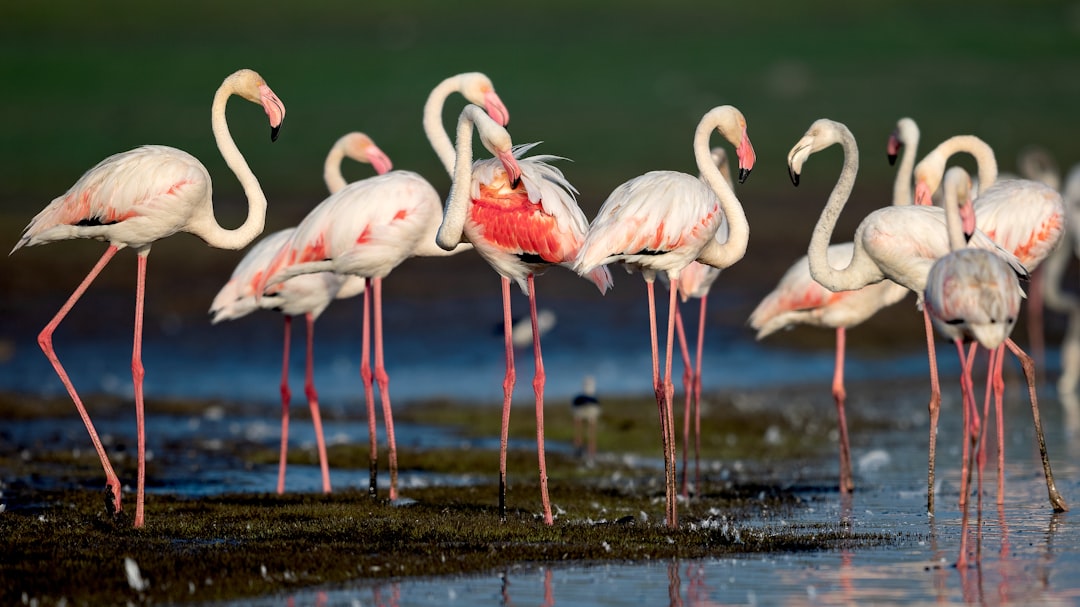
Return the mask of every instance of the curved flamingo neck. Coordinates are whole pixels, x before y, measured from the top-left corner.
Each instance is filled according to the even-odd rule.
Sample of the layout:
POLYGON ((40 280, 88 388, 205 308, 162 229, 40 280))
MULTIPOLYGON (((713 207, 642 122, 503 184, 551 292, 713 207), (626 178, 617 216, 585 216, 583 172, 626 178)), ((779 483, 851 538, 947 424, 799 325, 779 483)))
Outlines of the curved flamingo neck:
POLYGON ((449 175, 453 177, 455 173, 455 149, 449 135, 446 131, 443 123, 442 114, 445 102, 449 95, 455 92, 460 92, 462 76, 456 75, 444 80, 431 91, 425 103, 423 111, 423 127, 426 135, 432 147, 449 175))
POLYGON ((827 250, 838 219, 851 194, 859 167, 858 150, 854 137, 846 127, 838 123, 833 123, 839 132, 839 140, 844 152, 844 163, 838 180, 814 229, 808 249, 808 258, 811 274, 815 281, 833 291, 853 290, 881 280, 884 276, 878 267, 862 247, 860 240, 856 235, 852 260, 846 268, 839 270, 832 267, 828 261, 827 250))
POLYGON ((946 140, 928 154, 922 162, 926 162, 930 158, 934 158, 934 171, 936 180, 939 185, 944 177, 946 163, 951 156, 961 153, 967 153, 975 159, 977 165, 978 185, 978 194, 982 193, 992 186, 998 177, 998 167, 993 149, 984 140, 972 135, 957 135, 946 140))
POLYGON ((893 190, 893 205, 908 206, 913 204, 912 182, 918 145, 920 140, 920 132, 913 122, 901 128, 901 134, 904 146, 893 190))
POLYGON ((474 106, 467 106, 459 118, 456 136, 456 157, 451 169, 452 182, 450 191, 444 210, 442 222, 436 235, 436 245, 445 250, 450 251, 461 242, 469 204, 471 200, 473 155, 472 146, 473 125, 477 114, 483 114, 474 106), (475 108, 477 112, 472 112, 468 108, 475 108))
POLYGON ((345 188, 347 183, 342 171, 341 167, 345 154, 345 147, 342 139, 339 139, 331 149, 326 158, 324 164, 324 181, 327 186, 329 192, 333 194, 345 188))
POLYGON ((211 246, 226 249, 240 249, 251 243, 263 230, 267 205, 267 201, 259 183, 231 136, 228 126, 225 113, 228 98, 237 92, 234 80, 227 79, 218 89, 215 94, 211 110, 212 118, 212 128, 220 153, 243 187, 248 203, 248 214, 245 220, 239 227, 230 230, 220 226, 214 217, 212 199, 207 206, 207 213, 193 218, 186 230, 201 238, 211 246))
POLYGON ((749 227, 743 207, 715 161, 710 148, 710 139, 714 129, 721 128, 721 134, 737 148, 744 132, 731 133, 722 128, 720 117, 710 112, 700 121, 694 136, 694 154, 701 178, 718 197, 721 210, 728 221, 729 231, 727 240, 720 244, 715 238, 711 238, 699 254, 697 261, 721 269, 729 267, 740 260, 745 255, 749 238, 749 227))

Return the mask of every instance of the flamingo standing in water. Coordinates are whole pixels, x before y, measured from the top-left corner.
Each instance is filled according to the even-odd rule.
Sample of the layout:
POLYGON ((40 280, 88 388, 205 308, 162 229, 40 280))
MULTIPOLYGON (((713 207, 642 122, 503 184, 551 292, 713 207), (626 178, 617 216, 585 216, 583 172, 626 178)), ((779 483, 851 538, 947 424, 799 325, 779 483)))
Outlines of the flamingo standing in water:
MULTIPOLYGON (((749 325, 757 331, 756 339, 760 340, 780 330, 799 324, 836 329, 836 349, 832 392, 837 410, 840 448, 840 492, 848 493, 854 490, 845 408, 844 370, 846 330, 862 323, 884 308, 896 304, 907 295, 908 289, 887 279, 852 291, 832 292, 812 279, 807 256, 803 256, 787 270, 775 288, 759 304, 750 316, 749 325)), ((903 148, 903 154, 893 187, 893 204, 899 206, 911 205, 912 201, 911 183, 920 132, 915 122, 907 117, 900 119, 888 140, 887 151, 891 164, 903 148)), ((827 248, 830 264, 841 265, 850 261, 854 247, 853 243, 832 244, 827 248)))
MULTIPOLYGON (((844 124, 827 119, 821 119, 814 122, 788 154, 788 167, 793 182, 797 187, 803 165, 812 154, 839 143, 844 151, 844 163, 840 176, 816 225, 808 249, 809 266, 812 278, 831 291, 853 290, 888 279, 916 293, 920 308, 928 271, 935 260, 949 252, 943 208, 926 205, 882 207, 867 215, 856 229, 850 261, 841 270, 834 267, 829 259, 828 248, 832 233, 851 192, 858 169, 858 149, 853 136, 844 124)), ((940 409, 940 393, 931 320, 923 308, 931 379, 929 461, 928 468, 928 512, 934 512, 934 469, 938 413, 940 409)), ((1019 273, 1027 275, 1022 265, 980 230, 975 229, 968 246, 990 250, 1001 256, 1019 273)))
MULTIPOLYGON (((974 399, 970 355, 965 353, 965 341, 971 341, 990 350, 996 373, 1000 373, 1005 343, 1016 322, 1023 294, 1015 273, 1001 258, 985 250, 966 248, 966 239, 977 223, 970 198, 971 180, 967 173, 959 167, 951 167, 944 176, 944 197, 951 252, 936 261, 928 274, 924 302, 935 329, 956 345, 961 364, 961 389, 965 422, 964 469, 962 473, 961 496, 966 495, 969 474, 967 468, 969 431, 972 450, 977 439, 978 413, 974 399)), ((958 566, 963 567, 967 556, 965 532, 962 536, 958 566)))
MULTIPOLYGON (((543 424, 543 393, 546 377, 543 366, 535 295, 534 276, 552 265, 571 265, 584 239, 589 223, 573 198, 576 191, 559 170, 547 163, 558 158, 546 155, 521 157, 536 144, 513 146, 509 133, 476 106, 468 105, 460 114, 457 133, 457 151, 453 183, 436 240, 440 247, 450 250, 464 240, 473 243, 477 251, 501 275, 504 318, 506 365, 500 447, 499 514, 505 521, 506 464, 510 408, 516 378, 512 337, 511 280, 515 281, 529 298, 535 365, 533 384, 537 425, 536 430, 544 524, 554 524, 548 495, 543 424), (484 147, 496 157, 473 162, 472 141, 474 127, 484 147)), ((585 272, 603 294, 611 285, 610 272, 604 267, 585 272)))
POLYGON ((754 165, 755 154, 747 134, 746 120, 740 111, 732 106, 719 106, 706 113, 695 130, 693 149, 700 177, 673 171, 653 171, 629 180, 616 188, 603 204, 588 233, 574 266, 575 271, 583 275, 612 262, 621 262, 642 271, 648 292, 654 389, 658 405, 665 465, 666 523, 671 528, 678 527, 674 428, 672 408, 673 388, 671 373, 677 300, 681 272, 695 260, 720 269, 731 266, 743 257, 748 242, 749 228, 741 204, 711 157, 709 140, 714 129, 735 146, 739 164, 739 181, 743 182, 754 165), (665 371, 660 376, 654 292, 654 282, 658 272, 667 273, 670 285, 665 371), (715 237, 723 220, 729 223, 728 239, 721 244, 715 237))
MULTIPOLYGON (((946 159, 955 153, 966 152, 974 155, 978 163, 980 192, 974 203, 977 227, 1019 260, 1028 271, 1035 271, 1060 242, 1064 230, 1065 214, 1061 194, 1046 184, 1026 179, 997 179, 996 159, 989 145, 974 136, 955 136, 942 143, 919 162, 915 169, 916 201, 927 201, 941 183, 946 159)), ((997 420, 998 436, 998 501, 1003 500, 1004 437, 1000 412, 997 420)), ((1026 372, 1034 372, 1034 361, 1018 347, 1014 351, 1026 372)), ((1048 487, 1052 506, 1055 511, 1065 511, 1065 503, 1052 487, 1048 487)), ((990 370, 995 382, 993 391, 1000 403, 1004 386, 998 382, 1000 375, 990 370)), ((1038 416, 1033 383, 1029 381, 1034 416, 1038 416)), ((1050 470, 1044 455, 1044 473, 1050 470)), ((1033 291, 1041 292, 1041 287, 1033 287, 1033 291)), ((1048 485, 1052 484, 1048 474, 1048 485)))
MULTIPOLYGON (((313 374, 313 350, 314 322, 333 300, 352 297, 364 290, 364 280, 353 277, 348 278, 329 272, 297 276, 285 282, 273 294, 257 298, 256 286, 272 259, 292 236, 294 228, 288 228, 266 236, 253 246, 236 267, 230 278, 213 300, 210 310, 213 324, 242 317, 260 308, 279 310, 284 316, 283 365, 280 388, 282 404, 281 441, 277 487, 277 494, 283 494, 287 458, 289 414, 291 395, 288 379, 292 316, 305 316, 307 332, 305 391, 314 426, 324 493, 330 493, 331 487, 326 450, 313 374)), ((359 162, 372 164, 379 175, 393 168, 390 160, 365 133, 353 132, 340 137, 328 153, 324 168, 324 179, 331 194, 347 186, 341 171, 341 161, 347 156, 359 162)))
POLYGON ((112 513, 120 513, 122 489, 84 405, 54 351, 51 335, 100 272, 120 249, 131 246, 137 254, 137 277, 135 321, 132 362, 138 441, 138 479, 134 527, 144 526, 145 460, 145 433, 143 387, 144 370, 141 353, 146 264, 152 243, 182 230, 196 235, 212 247, 240 250, 263 231, 267 202, 260 185, 230 135, 225 114, 228 98, 235 94, 264 108, 275 139, 286 112, 284 106, 258 73, 244 68, 228 76, 217 90, 211 108, 212 131, 221 154, 242 185, 248 201, 248 216, 237 229, 223 229, 214 217, 210 175, 204 166, 188 153, 171 147, 147 145, 108 157, 85 173, 65 194, 57 198, 31 220, 12 252, 19 248, 75 238, 91 238, 108 242, 107 250, 54 317, 39 334, 38 342, 78 409, 102 463, 110 495, 105 504, 112 513))

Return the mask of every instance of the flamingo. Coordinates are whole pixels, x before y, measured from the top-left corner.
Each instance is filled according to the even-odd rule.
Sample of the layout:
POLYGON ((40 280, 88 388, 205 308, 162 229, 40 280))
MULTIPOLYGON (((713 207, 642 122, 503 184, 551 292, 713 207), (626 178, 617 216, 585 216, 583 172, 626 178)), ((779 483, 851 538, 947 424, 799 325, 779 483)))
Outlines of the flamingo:
POLYGON ((283 104, 258 73, 244 68, 226 77, 214 95, 211 114, 212 129, 219 151, 243 187, 249 205, 245 221, 235 229, 223 229, 214 218, 210 175, 204 166, 190 154, 171 147, 148 145, 110 156, 86 172, 66 193, 55 199, 31 220, 13 249, 75 238, 92 238, 110 243, 103 255, 38 337, 38 342, 77 407, 101 461, 110 495, 106 500, 106 509, 117 515, 121 510, 121 485, 81 399, 55 353, 52 343, 53 333, 91 283, 119 250, 130 246, 137 254, 137 280, 132 365, 138 441, 138 477, 134 527, 144 526, 145 460, 145 433, 143 388, 144 368, 141 359, 146 260, 153 242, 182 230, 194 234, 213 247, 240 250, 263 231, 267 202, 259 184, 229 133, 225 112, 228 97, 235 95, 262 106, 271 124, 271 140, 275 139, 286 112, 283 104))
MULTIPOLYGON (((842 270, 832 266, 829 259, 828 246, 837 221, 850 195, 858 169, 858 149, 853 136, 844 124, 827 119, 816 120, 788 154, 789 171, 794 184, 798 186, 802 166, 812 154, 839 143, 844 151, 844 163, 841 174, 815 227, 808 249, 808 260, 812 278, 831 291, 853 290, 888 279, 917 294, 920 308, 928 270, 935 260, 949 252, 943 208, 924 205, 883 207, 867 215, 856 229, 850 261, 842 270)), ((928 470, 928 512, 934 512, 934 468, 938 414, 940 407, 940 386, 938 381, 931 320, 923 308, 931 379, 929 461, 928 470)), ((1014 256, 1002 249, 982 231, 975 229, 968 246, 990 250, 1001 256, 1023 276, 1027 273, 1014 256)))
POLYGON ((1046 306, 1068 315, 1066 333, 1061 346, 1061 372, 1057 384, 1057 390, 1060 398, 1075 397, 1075 392, 1080 381, 1080 299, 1075 294, 1061 290, 1061 283, 1071 258, 1079 254, 1077 249, 1078 235, 1080 231, 1080 165, 1076 165, 1067 174, 1062 191, 1063 198, 1066 208, 1066 229, 1063 235, 1064 243, 1049 256, 1045 263, 1045 274, 1044 291, 1046 306))
POLYGON ((479 72, 465 72, 447 78, 434 87, 427 98, 423 111, 423 127, 430 144, 450 177, 454 176, 456 157, 455 148, 443 124, 442 114, 446 99, 454 92, 461 94, 468 103, 483 107, 491 119, 505 128, 509 121, 509 114, 508 110, 497 94, 489 77, 479 72))
MULTIPOLYGON (((364 289, 364 279, 348 279, 329 272, 297 276, 287 281, 272 295, 256 298, 256 283, 261 280, 267 266, 280 249, 292 236, 295 228, 288 228, 266 236, 253 246, 237 266, 229 279, 213 300, 210 310, 213 324, 242 317, 260 308, 278 310, 284 315, 284 337, 282 375, 280 387, 282 406, 282 424, 277 493, 283 495, 288 443, 288 429, 291 392, 288 382, 291 323, 293 316, 301 315, 305 317, 307 333, 305 392, 314 425, 324 493, 330 493, 331 488, 325 443, 313 374, 313 344, 314 322, 333 300, 353 297, 364 289)), ((378 174, 382 174, 393 168, 390 160, 374 143, 367 134, 352 131, 338 139, 327 156, 324 168, 324 179, 331 194, 347 186, 341 171, 341 161, 347 156, 359 162, 372 164, 378 174)))
MULTIPOLYGON (((689 441, 691 430, 691 408, 693 404, 694 422, 695 486, 700 486, 700 437, 701 433, 700 416, 702 358, 708 293, 721 270, 693 260, 682 272, 678 289, 681 301, 684 305, 691 297, 700 299, 696 353, 696 363, 691 362, 681 310, 676 306, 676 333, 684 365, 683 382, 685 398, 683 424, 682 496, 689 497, 688 465, 689 441)), ((729 184, 733 183, 726 151, 723 147, 714 147, 711 151, 712 161, 718 168, 722 177, 729 184)), ((714 237, 722 244, 728 237, 728 224, 723 220, 714 237)), ((666 274, 660 274, 661 280, 666 280, 666 274)))
POLYGON ((709 139, 714 128, 735 147, 739 165, 739 181, 744 181, 753 167, 755 154, 747 133, 746 119, 737 108, 726 105, 713 108, 702 117, 695 131, 692 147, 701 178, 674 171, 653 171, 634 178, 618 186, 607 198, 590 228, 573 268, 581 275, 610 263, 620 261, 629 267, 641 269, 648 291, 654 390, 658 406, 665 464, 666 522, 670 528, 678 527, 671 371, 677 294, 682 271, 695 260, 720 269, 731 266, 743 257, 748 242, 749 228, 742 206, 710 156, 709 139), (665 369, 664 377, 660 377, 654 293, 654 281, 658 271, 667 274, 670 286, 665 369), (723 244, 714 237, 723 220, 729 223, 729 236, 723 244))
MULTIPOLYGON (((844 369, 846 330, 862 323, 884 308, 896 304, 907 295, 908 289, 887 279, 850 291, 832 292, 812 279, 807 256, 803 256, 786 271, 775 288, 760 302, 749 318, 749 325, 757 331, 756 339, 760 340, 780 330, 801 324, 835 329, 836 349, 832 393, 837 409, 840 449, 840 492, 848 493, 854 490, 845 408, 844 369)), ((893 205, 906 206, 912 203, 912 175, 920 133, 916 123, 905 116, 899 120, 888 141, 887 152, 891 164, 902 148, 903 154, 893 187, 893 205)), ((854 243, 841 243, 828 246, 829 263, 839 266, 850 262, 854 248, 854 243)))
MULTIPOLYGON (((978 163, 980 192, 974 203, 976 225, 1004 249, 1012 254, 1030 271, 1035 271, 1059 244, 1064 231, 1065 213, 1061 194, 1046 184, 1027 179, 997 179, 997 167, 993 152, 989 145, 974 136, 956 136, 945 141, 918 163, 915 169, 916 200, 927 200, 941 182, 946 159, 955 153, 966 152, 974 155, 978 163)), ((998 500, 1003 500, 1004 436, 1000 417, 998 423, 998 500)), ((1056 512, 1064 506, 1064 502, 1051 490, 1051 503, 1056 512)), ((1015 352, 1025 366, 1035 362, 1020 350, 1015 352)), ((1033 284, 1032 291, 1040 295, 1034 305, 1041 308, 1041 286, 1033 284)), ((1033 414, 1037 407, 1032 389, 1033 414)))
POLYGON ((397 455, 389 390, 389 378, 384 365, 382 318, 382 279, 401 263, 412 256, 445 256, 469 249, 470 245, 464 244, 448 252, 434 245, 434 236, 441 218, 441 201, 433 186, 424 178, 411 171, 396 170, 349 184, 320 203, 298 225, 291 239, 277 252, 255 290, 264 296, 272 295, 279 284, 299 275, 326 272, 365 279, 361 369, 368 406, 370 448, 370 474, 369 494, 375 497, 377 490, 377 442, 374 417, 373 381, 378 385, 388 440, 391 500, 397 499, 397 455), (369 363, 370 337, 369 309, 373 310, 375 364, 373 377, 369 363))
MULTIPOLYGON (((506 519, 506 464, 510 407, 516 378, 512 337, 511 280, 515 281, 529 299, 535 366, 533 385, 535 397, 537 446, 544 524, 553 524, 547 484, 543 422, 543 393, 546 377, 543 366, 534 282, 535 274, 553 265, 570 266, 584 240, 589 223, 575 201, 576 191, 559 170, 547 162, 558 158, 547 155, 523 157, 535 144, 513 146, 509 133, 475 105, 467 105, 460 114, 456 140, 457 152, 452 186, 435 242, 448 251, 466 239, 501 277, 506 361, 500 447, 499 511, 501 521, 506 519), (482 143, 496 158, 473 162, 472 141, 474 128, 482 143)), ((611 285, 611 274, 605 267, 585 272, 603 294, 611 285)))

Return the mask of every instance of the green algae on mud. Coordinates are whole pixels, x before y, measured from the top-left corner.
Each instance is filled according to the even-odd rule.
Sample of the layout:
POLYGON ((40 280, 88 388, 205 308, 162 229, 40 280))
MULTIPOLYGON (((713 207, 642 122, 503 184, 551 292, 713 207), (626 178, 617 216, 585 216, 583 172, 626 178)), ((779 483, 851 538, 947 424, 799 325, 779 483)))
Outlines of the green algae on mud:
MULTIPOLYGON (((288 593, 306 587, 392 577, 492 572, 513 564, 621 562, 767 552, 844 549, 912 542, 908 535, 858 531, 841 519, 822 523, 799 522, 798 512, 835 500, 835 480, 829 464, 807 474, 801 463, 833 461, 835 447, 827 391, 815 390, 812 397, 796 390, 710 398, 703 424, 711 430, 703 442, 703 481, 689 500, 680 501, 680 529, 670 530, 663 525, 663 468, 645 461, 659 457, 655 402, 647 398, 605 401, 599 456, 589 465, 567 452, 548 451, 550 490, 557 523, 550 528, 541 523, 535 449, 511 450, 509 461, 508 521, 499 522, 496 491, 497 452, 485 449, 399 449, 401 470, 468 475, 478 484, 407 489, 408 505, 396 505, 354 489, 331 494, 231 494, 197 498, 157 492, 147 497, 145 529, 131 529, 132 494, 125 495, 125 511, 116 519, 105 514, 103 491, 60 489, 100 483, 100 468, 91 450, 41 443, 0 451, 0 465, 7 479, 52 478, 56 484, 10 481, 2 488, 5 508, 0 520, 6 550, 0 551, 0 603, 36 600, 41 604, 70 604, 198 602, 288 593), (148 583, 142 590, 132 589, 124 570, 125 557, 133 560, 148 583)), ((498 435, 498 407, 432 401, 403 407, 397 419, 458 428, 464 437, 498 435)), ((276 462, 276 445, 240 440, 222 446, 212 457, 228 457, 245 466, 276 462)), ((331 467, 367 469, 367 445, 336 445, 330 453, 331 467)), ((573 429, 567 408, 550 407, 546 423, 549 440, 569 442, 573 429)), ((535 436, 532 408, 511 418, 513 436, 535 436)), ((22 407, 15 415, 71 415, 61 398, 54 406, 22 407)), ((169 403, 170 415, 196 415, 214 402, 169 403)), ((854 437, 882 422, 857 411, 850 420, 854 437)), ((134 479, 133 457, 111 453, 122 479, 134 479)), ((126 411, 126 402, 94 401, 94 412, 126 411)), ((314 463, 314 453, 296 448, 289 453, 293 462, 314 463)), ((171 459, 161 452, 150 464, 149 476, 171 459)))
MULTIPOLYGON (((552 483, 559 514, 555 526, 543 526, 536 513, 522 507, 512 508, 506 522, 500 524, 494 502, 495 486, 442 487, 408 491, 413 502, 400 506, 353 489, 327 496, 312 494, 277 495, 263 494, 226 495, 196 499, 156 495, 147 503, 147 527, 133 530, 128 512, 114 519, 103 512, 103 494, 91 491, 51 492, 35 495, 35 504, 10 510, 0 517, 6 548, 0 555, 0 601, 11 605, 27 597, 43 604, 99 604, 129 601, 151 603, 232 599, 292 591, 305 587, 373 578, 444 575, 487 571, 519 563, 589 562, 702 557, 738 553, 837 549, 908 541, 896 535, 858 533, 843 523, 793 525, 778 520, 784 511, 807 506, 798 495, 760 487, 712 494, 684 505, 681 529, 671 530, 643 512, 659 510, 657 493, 633 495, 580 482, 570 486, 552 483), (132 589, 124 570, 125 557, 133 560, 148 583, 142 590, 132 589), (763 508, 779 515, 773 522, 759 518, 763 508)), ((538 486, 518 483, 511 495, 535 497, 538 486)))

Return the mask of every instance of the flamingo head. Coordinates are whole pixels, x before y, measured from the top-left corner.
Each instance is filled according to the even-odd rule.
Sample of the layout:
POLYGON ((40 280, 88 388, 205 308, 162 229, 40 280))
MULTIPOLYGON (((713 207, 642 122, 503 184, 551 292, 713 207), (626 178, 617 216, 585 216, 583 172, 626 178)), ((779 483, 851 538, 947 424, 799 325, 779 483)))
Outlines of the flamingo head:
POLYGON ((495 91, 493 84, 487 76, 478 72, 461 74, 459 91, 471 103, 483 107, 488 115, 498 124, 505 127, 510 119, 508 110, 495 91))
POLYGON ((846 127, 836 122, 826 119, 820 119, 815 121, 804 135, 793 147, 787 155, 787 160, 790 178, 795 186, 799 186, 799 179, 803 165, 813 153, 817 152, 841 141, 841 135, 846 131, 846 127))
POLYGON ((890 165, 895 165, 896 160, 900 151, 904 144, 900 138, 899 129, 896 129, 891 133, 887 143, 887 156, 890 165))
POLYGON ((738 180, 740 184, 745 182, 751 171, 756 160, 756 155, 747 133, 746 125, 744 120, 742 127, 742 131, 741 140, 736 149, 736 153, 739 165, 738 180))
POLYGON ((373 141, 368 135, 358 132, 354 132, 345 136, 345 154, 358 162, 371 164, 378 175, 384 174, 392 170, 392 162, 389 158, 373 141))
POLYGON ((276 141, 279 130, 285 116, 286 111, 282 102, 269 87, 258 73, 249 69, 241 69, 228 76, 222 84, 222 89, 227 91, 231 94, 236 94, 252 102, 262 106, 270 122, 272 141, 276 141))
POLYGON ((507 148, 503 150, 492 150, 493 153, 503 166, 507 175, 507 179, 510 184, 511 188, 517 189, 521 181, 522 173, 520 166, 511 149, 507 148))
POLYGON ((955 195, 957 200, 963 233, 966 240, 970 240, 976 229, 976 216, 971 194, 972 190, 972 181, 970 176, 963 168, 953 166, 945 173, 944 180, 946 191, 955 195))

